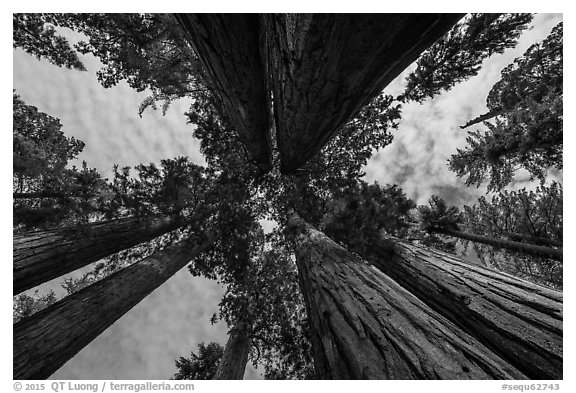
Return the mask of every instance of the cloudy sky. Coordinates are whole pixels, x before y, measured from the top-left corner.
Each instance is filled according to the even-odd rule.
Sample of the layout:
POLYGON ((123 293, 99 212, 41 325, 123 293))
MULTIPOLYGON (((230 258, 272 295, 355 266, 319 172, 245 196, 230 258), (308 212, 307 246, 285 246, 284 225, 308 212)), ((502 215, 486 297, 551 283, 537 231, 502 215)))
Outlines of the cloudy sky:
MULTIPOLYGON (((204 163, 191 129, 183 115, 190 103, 184 100, 174 103, 165 116, 149 110, 140 119, 137 107, 148 94, 134 92, 125 83, 110 89, 101 88, 94 75, 99 67, 97 59, 87 56, 82 59, 89 72, 69 71, 36 59, 18 50, 13 51, 13 87, 24 101, 61 120, 64 134, 83 140, 87 145, 79 158, 109 177, 114 164, 130 166, 185 154, 198 164, 204 163)), ((174 358, 187 355, 201 341, 216 341, 225 345, 226 327, 221 324, 210 326, 209 317, 215 312, 223 289, 213 282, 192 276, 184 269, 172 278, 113 325, 51 377, 55 379, 168 379, 174 372, 174 358)), ((422 104, 414 103, 404 106, 402 121, 392 144, 374 155, 366 169, 366 181, 398 184, 418 203, 423 205, 432 194, 438 194, 454 204, 471 203, 485 190, 467 187, 447 169, 446 161, 458 148, 464 146, 466 133, 458 127, 485 110, 485 99, 490 88, 499 78, 500 71, 531 44, 544 38, 563 17, 556 14, 542 14, 536 16, 531 30, 525 33, 517 47, 487 60, 478 76, 456 87, 452 91, 422 104)), ((402 91, 403 74, 384 91, 395 95, 402 91)), ((256 377, 257 373, 250 369, 246 377, 256 377)), ((57 287, 58 281, 49 285, 57 287)))

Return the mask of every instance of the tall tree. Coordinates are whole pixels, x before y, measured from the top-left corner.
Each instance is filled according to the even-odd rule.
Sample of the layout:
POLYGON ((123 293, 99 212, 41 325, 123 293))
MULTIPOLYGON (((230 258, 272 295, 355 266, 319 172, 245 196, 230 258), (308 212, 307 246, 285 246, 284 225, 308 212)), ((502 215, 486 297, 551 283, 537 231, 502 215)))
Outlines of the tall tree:
POLYGON ((489 200, 485 197, 480 197, 477 204, 470 207, 464 206, 466 227, 475 232, 480 232, 509 237, 513 240, 527 240, 544 245, 561 247, 563 238, 563 185, 557 182, 552 182, 549 186, 543 185, 539 186, 534 190, 529 191, 525 188, 515 191, 502 191, 494 196, 489 200))
POLYGON ((491 89, 486 100, 488 112, 466 123, 462 128, 466 128, 470 126, 513 111, 520 106, 525 106, 531 102, 540 102, 548 96, 561 96, 563 91, 563 24, 561 21, 542 42, 531 45, 524 54, 502 70, 500 79, 491 89))
MULTIPOLYGON (((490 236, 505 238, 510 240, 543 246, 562 250, 563 222, 563 188, 561 184, 554 182, 547 186, 539 186, 533 192, 523 189, 516 191, 503 191, 488 200, 484 197, 479 198, 478 203, 470 207, 464 206, 464 228, 473 233, 482 233, 490 236)), ((481 259, 488 265, 527 279, 562 289, 562 263, 543 258, 537 258, 508 250, 504 249, 496 252, 480 245, 475 245, 476 250, 481 259)))
POLYGON ((562 379, 563 346, 562 321, 563 317, 562 293, 492 270, 470 264, 455 256, 389 236, 381 236, 369 249, 365 248, 362 253, 376 267, 394 280, 411 294, 454 323, 464 331, 476 338, 502 359, 528 377, 534 379, 562 379))
POLYGON ((463 217, 457 208, 453 206, 448 207, 444 200, 436 196, 432 196, 429 202, 430 206, 420 206, 419 210, 421 217, 421 225, 424 230, 428 231, 488 245, 513 251, 521 252, 534 257, 543 257, 562 261, 562 251, 554 248, 514 241, 504 238, 499 238, 461 231, 458 225, 463 222, 463 217))
POLYGON ((152 239, 162 234, 190 223, 192 220, 176 216, 155 215, 142 218, 130 218, 99 222, 79 227, 74 227, 50 231, 35 231, 14 235, 13 248, 14 272, 14 295, 69 272, 73 271, 114 253, 152 239))
POLYGON ((293 213, 289 223, 296 245, 296 261, 298 265, 300 281, 312 325, 312 338, 316 372, 319 378, 328 379, 415 379, 422 378, 445 379, 524 379, 524 375, 514 367, 501 359, 477 340, 461 330, 438 314, 381 272, 334 242, 293 213))
POLYGON ((236 210, 228 211, 226 217, 221 211, 220 222, 214 227, 225 241, 218 240, 204 253, 193 260, 189 268, 191 274, 216 279, 227 288, 219 307, 219 312, 212 317, 212 324, 222 319, 229 326, 229 335, 225 350, 215 379, 242 379, 247 363, 250 359, 255 366, 264 365, 265 377, 281 375, 285 378, 295 378, 306 377, 310 372, 310 358, 306 351, 309 347, 305 335, 305 322, 303 318, 303 304, 298 289, 295 267, 284 247, 276 242, 271 244, 267 243, 259 225, 250 220, 250 214, 237 203, 236 210))
MULTIPOLYGON (((453 155, 449 162, 450 169, 460 177, 467 176, 466 184, 479 186, 488 179, 488 191, 498 191, 511 182, 516 171, 521 168, 528 171, 532 178, 537 178, 543 183, 550 168, 562 170, 563 164, 562 154, 563 146, 563 26, 561 22, 542 43, 534 44, 520 57, 502 71, 502 78, 491 90, 487 99, 489 114, 482 115, 478 121, 494 118, 494 122, 484 122, 487 130, 483 132, 477 130, 469 133, 467 140, 468 145, 463 149, 457 149, 457 154, 453 155)), ((477 123, 471 120, 466 126, 477 123)))
POLYGON ((207 177, 202 168, 191 163, 186 158, 178 158, 174 160, 162 160, 161 169, 152 164, 138 167, 139 178, 130 178, 128 169, 117 173, 111 187, 112 198, 102 207, 103 213, 114 219, 71 226, 47 231, 31 231, 14 235, 14 291, 17 293, 84 266, 115 253, 153 239, 161 235, 207 217, 212 213, 213 205, 207 196, 211 189, 212 180, 207 177))
POLYGON ((218 319, 224 319, 231 328, 227 345, 230 354, 225 353, 217 375, 217 379, 234 379, 242 376, 246 362, 250 359, 255 367, 264 366, 264 378, 301 379, 311 378, 312 373, 310 347, 305 317, 303 300, 299 291, 296 268, 287 251, 277 244, 271 244, 264 247, 274 247, 263 252, 250 263, 243 279, 228 282, 226 293, 220 304, 218 319))
POLYGON ((61 130, 61 125, 58 119, 40 111, 36 107, 26 104, 17 94, 13 94, 13 163, 14 225, 16 231, 28 230, 34 228, 47 229, 59 226, 71 225, 76 222, 88 222, 89 218, 99 212, 99 208, 107 194, 107 187, 105 182, 97 171, 90 168, 84 162, 80 170, 75 167, 68 168, 70 160, 75 159, 84 147, 84 143, 72 137, 66 137, 61 130))
MULTIPOLYGON (((414 206, 397 187, 385 187, 378 192, 379 198, 357 192, 336 203, 323 219, 324 230, 347 247, 361 255, 376 267, 434 310, 438 312, 475 337, 531 378, 561 378, 562 365, 562 298, 561 293, 489 270, 471 265, 453 255, 431 249, 426 245, 417 245, 407 240, 413 238, 410 223, 412 215, 409 209, 414 206), (494 290, 483 285, 487 277, 496 286, 494 290), (516 293, 511 299, 506 293, 516 293), (526 329, 530 329, 534 333, 526 334, 526 329), (541 349, 533 352, 534 345, 541 349), (517 353, 525 354, 518 358, 517 353)), ((449 208, 438 198, 432 198, 433 208, 424 209, 426 222, 435 222, 437 226, 452 228, 461 220, 457 208, 449 208)), ((372 190, 379 190, 378 185, 371 185, 372 190)))
POLYGON ((401 101, 414 101, 421 102, 442 92, 450 90, 453 86, 478 74, 484 60, 494 54, 503 53, 505 49, 515 46, 521 34, 532 20, 532 14, 471 14, 457 25, 422 54, 418 60, 416 70, 408 75, 406 88, 403 94, 398 97, 401 101))
POLYGON ((14 325, 13 357, 14 371, 14 379, 44 379, 48 377, 118 319, 189 262, 196 255, 210 245, 213 240, 212 235, 195 235, 195 239, 189 238, 156 253, 124 269, 53 304, 28 318, 23 319, 14 325))

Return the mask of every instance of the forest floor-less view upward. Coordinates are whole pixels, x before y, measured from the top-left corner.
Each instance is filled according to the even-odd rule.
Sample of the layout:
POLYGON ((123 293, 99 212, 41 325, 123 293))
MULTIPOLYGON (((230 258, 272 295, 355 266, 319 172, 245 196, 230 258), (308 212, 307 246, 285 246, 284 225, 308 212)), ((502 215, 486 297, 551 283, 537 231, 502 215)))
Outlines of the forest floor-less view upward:
POLYGON ((21 14, 13 15, 13 378, 18 380, 127 379, 153 380, 328 379, 563 380, 563 14, 497 13, 427 14, 21 14))

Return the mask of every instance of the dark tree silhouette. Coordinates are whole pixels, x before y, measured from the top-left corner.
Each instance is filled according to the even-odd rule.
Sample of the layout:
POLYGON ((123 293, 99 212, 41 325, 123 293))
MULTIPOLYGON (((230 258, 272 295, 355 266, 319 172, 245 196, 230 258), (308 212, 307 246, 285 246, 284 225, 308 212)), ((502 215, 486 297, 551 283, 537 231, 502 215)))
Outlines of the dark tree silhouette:
POLYGON ((409 74, 407 78, 407 85, 404 93, 398 97, 401 101, 414 101, 421 102, 451 88, 457 84, 470 78, 478 73, 484 60, 494 54, 503 53, 505 49, 515 46, 521 34, 532 20, 532 14, 471 14, 453 28, 419 57, 416 70, 409 74))
POLYGON ((198 350, 197 354, 192 351, 189 358, 180 357, 175 363, 177 371, 171 379, 178 380, 208 380, 213 379, 224 351, 223 347, 219 343, 212 342, 206 345, 202 342, 198 344, 198 350))
MULTIPOLYGON (((457 154, 451 156, 449 163, 450 169, 460 177, 467 176, 465 184, 479 186, 488 179, 488 191, 499 191, 511 182, 517 169, 526 169, 532 178, 537 178, 543 183, 550 168, 562 170, 563 164, 562 152, 563 148, 563 26, 561 22, 542 43, 532 45, 524 54, 503 70, 501 80, 494 85, 487 99, 489 113, 479 117, 477 122, 494 117, 494 123, 485 122, 486 131, 477 130, 469 133, 467 140, 468 145, 463 149, 457 149, 457 154)), ((466 126, 477 123, 471 120, 466 126)))

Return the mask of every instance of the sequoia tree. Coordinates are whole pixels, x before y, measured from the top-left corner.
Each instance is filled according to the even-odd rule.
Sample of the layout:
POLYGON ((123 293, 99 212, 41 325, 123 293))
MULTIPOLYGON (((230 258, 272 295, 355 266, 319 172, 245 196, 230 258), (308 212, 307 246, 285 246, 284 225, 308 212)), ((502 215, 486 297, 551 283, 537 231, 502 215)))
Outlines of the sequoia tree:
POLYGON ((13 374, 14 379, 44 379, 48 377, 117 320, 164 282, 183 267, 197 254, 210 245, 213 240, 212 235, 186 240, 158 252, 126 268, 59 301, 29 317, 21 320, 14 325, 13 356, 14 369, 13 374))
POLYGON ((382 272, 337 244, 293 213, 288 222, 294 237, 300 281, 308 313, 312 323, 312 338, 315 367, 318 378, 328 379, 525 379, 525 375, 515 367, 502 359, 471 335, 462 330, 407 291, 382 272))
MULTIPOLYGON (((429 247, 420 236, 415 236, 410 208, 414 206, 397 187, 380 187, 372 185, 370 194, 365 186, 337 201, 322 220, 322 226, 327 233, 342 244, 359 254, 419 299, 479 340, 531 378, 560 378, 562 370, 562 296, 559 292, 490 270, 471 265, 458 257, 429 247), (536 346, 541 349, 534 352, 530 349, 536 346), (490 286, 485 286, 486 279, 491 282, 490 286), (518 310, 522 310, 520 315, 515 314, 518 310)), ((423 222, 434 222, 436 226, 451 228, 460 223, 460 215, 456 207, 449 207, 438 197, 432 199, 432 207, 423 209, 423 222)), ((504 222, 514 222, 500 214, 496 214, 504 222)))
POLYGON ((14 290, 15 294, 108 256, 189 224, 200 217, 205 218, 211 214, 210 202, 206 198, 210 185, 210 181, 203 172, 202 168, 190 163, 184 158, 173 160, 163 160, 162 171, 154 165, 138 167, 140 177, 136 180, 129 178, 127 170, 116 174, 115 179, 111 186, 111 200, 101 210, 107 215, 122 218, 71 226, 47 231, 37 230, 14 235, 14 290))

